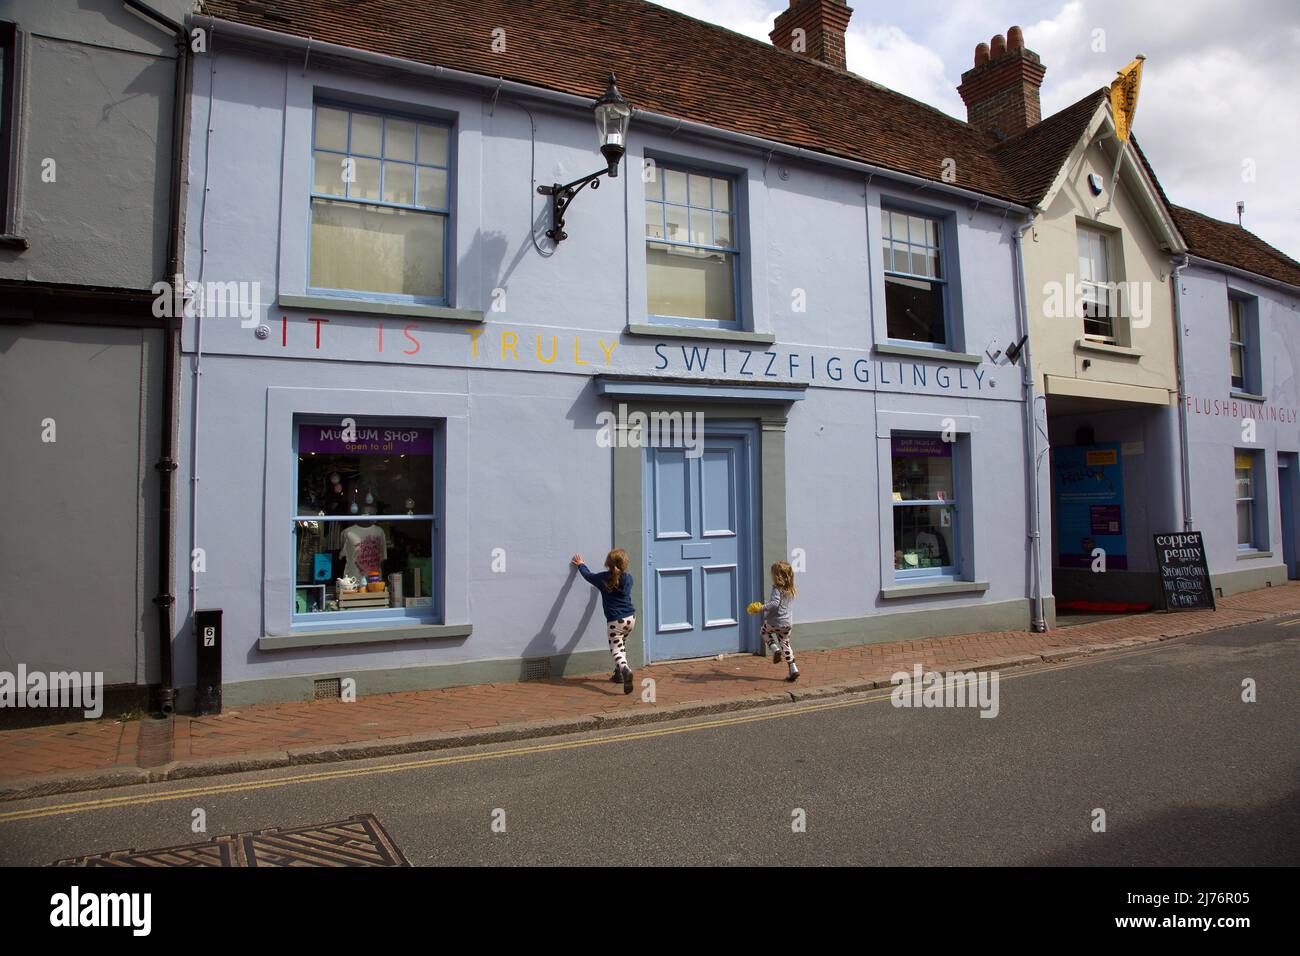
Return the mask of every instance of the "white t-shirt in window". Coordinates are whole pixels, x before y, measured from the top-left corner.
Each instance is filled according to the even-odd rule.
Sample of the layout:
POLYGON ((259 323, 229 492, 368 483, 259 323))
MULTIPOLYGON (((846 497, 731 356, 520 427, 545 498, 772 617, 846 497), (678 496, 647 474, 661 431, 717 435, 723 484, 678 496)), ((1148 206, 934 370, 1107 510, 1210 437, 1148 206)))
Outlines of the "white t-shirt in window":
POLYGON ((342 554, 345 560, 345 574, 364 583, 366 572, 382 572, 382 563, 387 557, 386 537, 382 529, 376 525, 367 526, 356 525, 347 527, 343 532, 342 554))

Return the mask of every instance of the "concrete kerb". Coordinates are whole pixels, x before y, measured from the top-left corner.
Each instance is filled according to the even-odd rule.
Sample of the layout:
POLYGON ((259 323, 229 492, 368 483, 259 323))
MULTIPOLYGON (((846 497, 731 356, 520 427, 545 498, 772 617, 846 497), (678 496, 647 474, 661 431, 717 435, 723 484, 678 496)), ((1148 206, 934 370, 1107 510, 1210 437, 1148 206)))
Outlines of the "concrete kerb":
POLYGON ((0 787, 0 802, 10 802, 66 793, 122 787, 155 782, 156 771, 133 768, 116 768, 73 774, 54 774, 35 776, 0 787))
MULTIPOLYGON (((696 701, 620 713, 599 713, 488 728, 255 753, 176 761, 150 769, 117 767, 85 773, 43 775, 0 786, 0 803, 53 795, 303 765, 321 764, 454 749, 656 723, 841 697, 895 686, 888 677, 821 685, 715 701, 696 701)), ((1048 650, 944 665, 946 671, 975 672, 1012 669, 1124 650, 1295 614, 1291 611, 1279 611, 1214 626, 1048 650)))

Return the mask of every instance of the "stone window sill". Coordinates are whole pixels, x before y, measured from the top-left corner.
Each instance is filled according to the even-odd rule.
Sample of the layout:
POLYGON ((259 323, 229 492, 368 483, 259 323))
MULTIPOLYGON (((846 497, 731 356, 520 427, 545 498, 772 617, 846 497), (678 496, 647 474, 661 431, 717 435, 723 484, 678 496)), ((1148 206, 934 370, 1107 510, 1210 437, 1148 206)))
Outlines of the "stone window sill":
POLYGON ((984 593, 989 589, 988 581, 938 581, 936 582, 897 585, 893 587, 883 588, 880 593, 880 597, 885 600, 962 593, 984 593))
POLYGON ((1250 551, 1239 551, 1237 555, 1237 560, 1248 560, 1260 558, 1270 558, 1274 555, 1272 550, 1252 550, 1250 551))
POLYGON ((23 250, 30 248, 30 243, 25 237, 9 234, 0 234, 0 248, 5 248, 23 250))
POLYGON ((1258 403, 1265 402, 1265 395, 1236 390, 1232 390, 1229 395, 1235 399, 1258 403))
POLYGON ((662 338, 685 338, 737 342, 766 345, 774 344, 776 340, 775 334, 716 328, 699 328, 661 324, 629 324, 626 330, 628 335, 662 338))
POLYGON ((959 364, 978 365, 983 361, 982 356, 973 354, 940 349, 931 349, 887 343, 879 343, 873 346, 873 352, 882 355, 886 355, 925 359, 959 364))
POLYGON ((1142 350, 1085 339, 1078 339, 1075 343, 1076 348, 1080 350, 1097 352, 1118 357, 1139 359, 1143 356, 1142 350))
POLYGON ((285 636, 262 636, 258 642, 258 650, 263 651, 294 650, 309 648, 417 641, 433 639, 462 638, 472 634, 472 624, 455 625, 428 625, 402 626, 341 630, 316 630, 296 633, 285 636))
POLYGON ((447 307, 396 303, 340 297, 311 295, 292 295, 282 294, 277 297, 280 307, 325 311, 359 313, 384 316, 395 316, 474 323, 484 322, 484 313, 480 311, 455 309, 447 307))

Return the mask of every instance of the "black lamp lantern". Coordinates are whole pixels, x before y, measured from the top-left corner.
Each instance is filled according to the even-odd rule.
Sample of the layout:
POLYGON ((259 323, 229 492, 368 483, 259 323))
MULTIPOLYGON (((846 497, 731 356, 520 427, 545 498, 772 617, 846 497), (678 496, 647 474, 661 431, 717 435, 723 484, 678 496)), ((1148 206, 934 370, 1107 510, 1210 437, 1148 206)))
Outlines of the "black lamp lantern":
POLYGON ((593 190, 599 188, 599 178, 604 175, 616 178, 619 164, 625 152, 628 127, 632 112, 631 104, 618 92, 614 75, 610 73, 608 88, 594 104, 594 116, 600 140, 600 150, 607 163, 607 167, 565 185, 538 186, 538 193, 552 197, 552 227, 546 231, 547 237, 558 243, 568 237, 564 229, 564 212, 584 186, 590 185, 593 190))
POLYGON ((594 112, 597 129, 600 137, 600 150, 608 162, 608 172, 611 178, 617 177, 617 167, 625 151, 627 133, 631 115, 631 107, 627 100, 622 97, 617 88, 614 75, 610 73, 607 91, 595 102, 594 112))

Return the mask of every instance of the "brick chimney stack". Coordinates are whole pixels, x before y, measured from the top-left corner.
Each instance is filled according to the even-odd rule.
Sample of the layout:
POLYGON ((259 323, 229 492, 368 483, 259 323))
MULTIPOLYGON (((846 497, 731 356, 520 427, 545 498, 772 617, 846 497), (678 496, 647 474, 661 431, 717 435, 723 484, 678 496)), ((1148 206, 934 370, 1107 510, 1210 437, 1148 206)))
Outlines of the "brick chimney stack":
POLYGON ((845 0, 790 0, 790 7, 776 17, 773 29, 769 35, 774 46, 816 59, 842 70, 846 68, 845 34, 852 12, 845 0))
POLYGON ((1013 136, 1038 123, 1041 118, 1040 89, 1046 71, 1038 55, 1024 47, 1023 32, 1019 26, 1012 26, 1005 37, 998 35, 989 44, 981 43, 975 49, 973 68, 964 73, 958 91, 967 107, 969 124, 1005 136, 1013 136))

